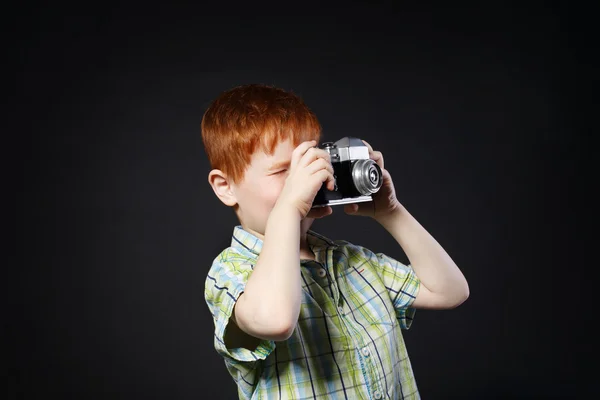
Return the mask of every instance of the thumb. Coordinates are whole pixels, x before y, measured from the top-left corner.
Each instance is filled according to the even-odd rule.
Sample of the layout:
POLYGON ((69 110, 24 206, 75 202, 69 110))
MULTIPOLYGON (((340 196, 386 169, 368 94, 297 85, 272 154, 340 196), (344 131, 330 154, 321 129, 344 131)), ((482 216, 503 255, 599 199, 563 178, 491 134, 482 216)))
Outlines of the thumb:
POLYGON ((359 208, 359 205, 354 203, 355 204, 347 204, 344 206, 344 210, 346 214, 356 214, 359 208))
POLYGON ((320 207, 311 209, 307 215, 306 214, 306 218, 312 218, 317 219, 325 217, 331 214, 332 214, 333 210, 330 206, 325 206, 327 207, 320 207))

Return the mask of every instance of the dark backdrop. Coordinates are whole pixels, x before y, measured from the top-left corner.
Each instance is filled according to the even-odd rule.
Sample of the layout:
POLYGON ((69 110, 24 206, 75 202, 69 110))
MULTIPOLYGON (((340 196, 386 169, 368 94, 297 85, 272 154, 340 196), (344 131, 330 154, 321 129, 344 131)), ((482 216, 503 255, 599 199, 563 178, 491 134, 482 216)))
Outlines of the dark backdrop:
MULTIPOLYGON (((581 117, 591 58, 582 38, 586 10, 493 5, 431 9, 352 2, 329 8, 315 3, 281 3, 270 9, 230 4, 188 7, 127 7, 108 3, 96 6, 34 5, 12 14, 15 73, 9 105, 20 106, 9 116, 19 152, 7 145, 3 150, 16 184, 16 261, 6 282, 8 320, 5 324, 9 393, 17 398, 99 398, 235 399, 235 386, 213 346, 213 323, 203 298, 204 280, 213 259, 229 242, 236 220, 232 211, 218 201, 206 181, 209 168, 202 146, 199 127, 203 112, 214 97, 233 86, 249 83, 274 84, 300 94, 320 118, 327 141, 349 135, 364 138, 383 153, 401 201, 450 254, 469 280, 471 295, 467 302, 453 311, 419 311, 406 339, 420 391, 425 399, 466 398, 577 397, 594 388, 582 363, 586 341, 594 337, 576 314, 586 295, 581 283, 587 275, 582 216, 590 210, 579 183, 593 153, 581 117)), ((340 208, 312 228, 330 237, 346 239, 406 261, 405 254, 375 221, 345 215, 340 208)))

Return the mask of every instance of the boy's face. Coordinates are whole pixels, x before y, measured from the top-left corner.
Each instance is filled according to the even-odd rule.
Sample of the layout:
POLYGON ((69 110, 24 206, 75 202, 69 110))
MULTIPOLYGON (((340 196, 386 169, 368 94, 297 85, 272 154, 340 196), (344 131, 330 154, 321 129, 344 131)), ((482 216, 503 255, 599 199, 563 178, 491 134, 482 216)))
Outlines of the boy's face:
POLYGON ((268 155, 259 149, 252 155, 251 162, 246 170, 242 181, 231 185, 237 200, 238 208, 237 214, 244 229, 257 233, 263 236, 268 218, 284 186, 289 170, 292 153, 295 148, 291 140, 287 139, 278 144, 272 155, 268 155))

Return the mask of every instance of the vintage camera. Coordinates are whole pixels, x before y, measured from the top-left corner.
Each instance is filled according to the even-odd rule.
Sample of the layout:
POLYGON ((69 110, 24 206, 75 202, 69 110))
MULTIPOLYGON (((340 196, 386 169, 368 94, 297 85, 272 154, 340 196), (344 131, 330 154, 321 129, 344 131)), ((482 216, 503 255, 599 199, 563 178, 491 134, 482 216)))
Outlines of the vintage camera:
POLYGON ((318 146, 330 154, 331 162, 334 171, 335 187, 333 191, 326 188, 325 183, 317 193, 313 202, 312 208, 362 202, 372 201, 371 195, 379 191, 383 182, 383 175, 381 169, 369 156, 368 148, 360 139, 353 137, 345 137, 335 142, 325 142, 318 146))

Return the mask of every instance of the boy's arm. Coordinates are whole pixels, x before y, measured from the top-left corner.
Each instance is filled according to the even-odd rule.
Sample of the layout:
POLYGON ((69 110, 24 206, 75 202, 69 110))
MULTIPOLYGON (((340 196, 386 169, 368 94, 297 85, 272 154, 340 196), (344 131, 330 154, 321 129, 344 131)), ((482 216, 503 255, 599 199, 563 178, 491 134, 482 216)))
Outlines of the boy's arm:
POLYGON ((247 282, 243 293, 237 301, 232 316, 233 322, 244 332, 254 337, 269 340, 280 341, 289 338, 295 327, 299 314, 301 299, 301 277, 299 265, 300 219, 298 211, 294 208, 283 205, 276 205, 271 212, 266 226, 263 245, 259 258, 247 282))
POLYGON ((460 270, 444 249, 440 245, 408 211, 398 202, 397 210, 383 218, 378 218, 377 221, 390 233, 403 249, 410 262, 411 266, 420 280, 420 286, 417 296, 411 306, 415 308, 442 309, 447 309, 456 307, 463 303, 469 296, 469 289, 467 281, 460 270))
MULTIPOLYGON (((289 339, 294 330, 299 316, 302 290, 299 255, 301 220, 310 213, 313 200, 319 189, 326 183, 328 189, 333 191, 334 185, 333 170, 328 153, 321 149, 315 148, 316 141, 307 141, 294 148, 287 178, 275 205, 271 211, 266 224, 262 249, 257 262, 247 282, 243 293, 238 299, 232 315, 234 323, 244 332, 256 338, 278 341, 289 339)), ((315 214, 326 215, 331 209, 321 208, 315 214)))
POLYGON ((374 201, 344 206, 346 212, 353 215, 366 216, 372 217, 382 225, 394 238, 403 249, 410 261, 411 266, 420 281, 417 296, 410 306, 417 308, 448 309, 456 307, 466 300, 470 294, 468 284, 462 273, 447 253, 438 243, 403 206, 397 199, 395 190, 390 173, 384 167, 384 161, 382 153, 374 150, 370 144, 363 140, 369 151, 370 158, 378 164, 382 171, 383 181, 381 188, 373 197, 374 201))

